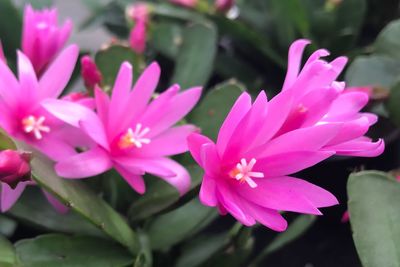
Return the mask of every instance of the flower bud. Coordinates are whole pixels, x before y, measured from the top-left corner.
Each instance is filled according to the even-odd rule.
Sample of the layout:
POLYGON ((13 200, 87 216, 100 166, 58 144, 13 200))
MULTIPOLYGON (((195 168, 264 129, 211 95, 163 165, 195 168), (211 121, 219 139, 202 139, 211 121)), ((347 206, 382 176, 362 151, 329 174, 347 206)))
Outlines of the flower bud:
POLYGON ((171 3, 183 6, 190 8, 194 8, 197 5, 198 1, 199 0, 170 0, 171 3))
POLYGON ((216 9, 221 12, 225 12, 231 9, 233 6, 235 2, 234 0, 216 0, 215 5, 216 9))
POLYGON ((0 182, 7 183, 10 187, 14 188, 18 183, 22 181, 26 181, 30 180, 31 175, 30 174, 31 170, 29 162, 30 162, 30 153, 14 151, 15 150, 4 150, 0 152, 0 182))
POLYGON ((86 55, 81 58, 81 74, 85 85, 88 90, 93 91, 94 87, 96 84, 100 84, 102 80, 102 75, 100 71, 97 67, 94 61, 87 55, 86 55))

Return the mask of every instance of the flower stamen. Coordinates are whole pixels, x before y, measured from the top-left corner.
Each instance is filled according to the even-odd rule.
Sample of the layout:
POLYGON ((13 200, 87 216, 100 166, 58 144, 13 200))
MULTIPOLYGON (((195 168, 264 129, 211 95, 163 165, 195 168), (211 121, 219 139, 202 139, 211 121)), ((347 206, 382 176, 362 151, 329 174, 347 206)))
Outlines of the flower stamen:
POLYGON ((25 133, 33 133, 34 136, 37 140, 41 140, 43 137, 42 132, 49 133, 50 131, 50 127, 44 125, 45 117, 40 115, 39 119, 32 115, 30 115, 22 120, 23 129, 25 133))
POLYGON ((123 149, 132 147, 133 146, 140 148, 145 144, 148 144, 152 141, 148 138, 143 137, 149 133, 150 129, 147 127, 143 129, 142 130, 142 126, 139 122, 136 126, 135 131, 131 128, 128 129, 126 133, 122 136, 119 142, 119 147, 123 149))
POLYGON ((252 171, 253 168, 256 162, 256 158, 252 158, 248 164, 246 160, 247 159, 242 158, 240 162, 236 166, 229 174, 230 176, 231 177, 241 182, 242 183, 247 182, 250 187, 252 188, 256 188, 258 186, 257 185, 252 178, 263 178, 264 174, 261 172, 256 172, 252 171))

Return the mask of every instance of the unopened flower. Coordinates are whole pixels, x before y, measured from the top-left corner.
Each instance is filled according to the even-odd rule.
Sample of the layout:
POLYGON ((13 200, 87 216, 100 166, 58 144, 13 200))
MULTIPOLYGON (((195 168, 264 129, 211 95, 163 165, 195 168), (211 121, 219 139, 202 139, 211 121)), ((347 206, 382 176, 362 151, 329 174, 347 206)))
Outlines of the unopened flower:
POLYGON ((84 83, 86 87, 89 91, 93 91, 95 86, 100 84, 102 80, 102 75, 100 71, 97 67, 95 63, 91 58, 90 56, 86 55, 81 58, 81 75, 84 81, 84 83))
POLYGON ((41 74, 44 69, 54 58, 64 46, 70 35, 72 30, 72 21, 67 19, 62 26, 58 26, 58 12, 56 8, 51 9, 35 10, 29 5, 27 5, 24 10, 22 40, 22 51, 30 60, 37 74, 41 74))
POLYGON ((132 90, 132 66, 126 62, 121 65, 110 99, 99 87, 95 88, 96 113, 87 108, 72 102, 59 100, 46 100, 43 106, 56 117, 80 129, 90 137, 96 144, 91 149, 72 157, 60 159, 55 168, 59 175, 66 178, 82 178, 97 175, 114 167, 137 192, 141 193, 145 192, 145 185, 142 177, 146 172, 160 177, 176 187, 181 194, 185 193, 190 185, 190 176, 184 167, 167 157, 185 152, 188 148, 185 141, 188 135, 196 131, 196 127, 188 125, 173 126, 187 114, 198 101, 201 93, 201 88, 188 89, 178 94, 179 86, 175 85, 160 95, 155 100, 151 100, 160 76, 160 69, 157 63, 151 64, 138 79, 132 90))
POLYGON ((184 6, 189 8, 193 8, 197 5, 198 1, 199 0, 170 0, 170 2, 175 4, 178 5, 184 6))
POLYGON ((129 39, 129 43, 131 47, 136 53, 141 54, 145 51, 146 45, 147 35, 147 31, 149 20, 149 12, 147 4, 139 2, 135 4, 128 8, 127 12, 128 16, 134 23, 134 25, 130 32, 129 39))
POLYGON ((233 0, 216 0, 215 2, 215 6, 218 11, 225 12, 231 9, 235 3, 235 1, 233 0))
POLYGON ((65 49, 52 63, 38 80, 32 65, 27 56, 18 51, 18 81, 7 65, 0 61, 0 127, 4 129, 9 135, 34 147, 42 152, 54 160, 71 156, 76 154, 74 146, 82 145, 85 136, 80 135, 79 131, 57 119, 40 106, 41 102, 48 98, 53 99, 59 96, 67 84, 74 68, 78 55, 78 46, 72 45, 65 49))
POLYGON ((29 165, 30 157, 29 153, 20 152, 12 150, 4 150, 0 152, 0 182, 5 183, 14 188, 18 183, 22 181, 26 181, 30 180, 30 163, 29 165))

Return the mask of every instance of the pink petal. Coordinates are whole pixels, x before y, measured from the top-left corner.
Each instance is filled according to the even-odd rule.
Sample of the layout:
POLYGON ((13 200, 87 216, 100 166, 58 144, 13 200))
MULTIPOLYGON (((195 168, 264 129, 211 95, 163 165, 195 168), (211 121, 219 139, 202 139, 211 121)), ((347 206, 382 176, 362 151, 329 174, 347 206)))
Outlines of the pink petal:
POLYGON ((20 88, 19 84, 17 80, 12 72, 4 62, 0 60, 0 96, 4 101, 7 106, 14 109, 17 105, 19 99, 20 93, 20 88))
POLYGON ((16 202, 22 194, 26 187, 30 182, 19 182, 15 189, 12 189, 9 185, 5 183, 1 183, 1 201, 0 199, 1 212, 5 212, 9 210, 16 202))
POLYGON ((216 146, 214 143, 206 143, 208 144, 203 144, 201 148, 201 157, 202 167, 203 167, 206 174, 212 177, 216 177, 220 174, 221 162, 216 146))
POLYGON ((218 151, 222 156, 233 133, 237 126, 243 118, 251 108, 251 97, 248 93, 244 92, 239 97, 236 101, 231 110, 227 116, 221 127, 218 135, 217 142, 218 151))
POLYGON ((167 156, 174 155, 186 152, 188 150, 188 146, 186 140, 189 135, 198 129, 193 125, 184 125, 182 126, 178 126, 167 130, 153 139, 152 139, 150 144, 143 146, 137 154, 143 157, 154 157, 167 156))
POLYGON ((93 140, 98 144, 107 150, 109 150, 109 144, 108 142, 106 133, 102 123, 100 120, 100 118, 96 116, 89 120, 82 120, 78 123, 83 132, 85 133, 93 140))
POLYGON ((359 111, 367 104, 368 100, 368 94, 361 92, 351 92, 349 93, 341 94, 333 103, 330 110, 328 114, 328 117, 339 117, 344 115, 353 114, 357 113, 359 111))
POLYGON ((324 149, 331 150, 335 150, 338 155, 350 156, 367 157, 374 157, 378 156, 382 154, 385 148, 385 142, 381 139, 375 142, 371 142, 370 140, 364 141, 366 140, 356 140, 358 139, 331 146, 328 146, 324 149))
POLYGON ((200 134, 194 133, 190 134, 187 139, 188 147, 192 156, 197 163, 201 166, 203 166, 201 160, 201 149, 204 144, 213 143, 213 141, 209 139, 209 138, 200 134))
POLYGON ((32 105, 37 102, 38 83, 35 72, 31 63, 29 59, 22 53, 19 51, 17 52, 18 58, 18 75, 20 83, 20 91, 23 96, 25 96, 19 100, 24 104, 21 105, 32 105))
POLYGON ((311 42, 309 40, 301 39, 296 41, 290 46, 288 60, 288 67, 286 75, 284 84, 282 88, 282 91, 289 89, 293 84, 297 77, 299 73, 301 62, 303 52, 304 48, 311 42))
POLYGON ((132 173, 129 168, 127 168, 123 167, 118 164, 117 163, 114 167, 122 176, 134 190, 140 194, 144 194, 144 193, 146 189, 144 181, 142 176, 138 174, 136 170, 135 169, 132 173))
POLYGON ((295 173, 312 166, 322 161, 335 154, 335 151, 298 151, 292 152, 284 153, 266 157, 258 160, 255 166, 255 171, 263 172, 265 177, 273 177, 282 176, 295 173))
POLYGON ((103 125, 107 125, 109 109, 110 100, 107 94, 100 88, 96 85, 94 91, 95 94, 96 110, 99 117, 102 120, 103 124, 103 125))
POLYGON ((44 195, 48 201, 54 208, 56 211, 62 214, 66 214, 69 210, 70 209, 63 204, 51 194, 44 190, 42 190, 42 191, 44 195))
POLYGON ((206 175, 204 175, 199 194, 200 200, 204 205, 213 207, 217 205, 218 204, 218 200, 216 194, 216 184, 213 178, 209 177, 206 175))
POLYGON ((108 154, 101 148, 97 146, 87 151, 68 158, 60 161, 55 165, 55 167, 57 174, 63 177, 68 178, 84 178, 94 176, 102 173, 110 169, 113 165, 110 159, 108 154))
POLYGON ((329 141, 328 146, 338 144, 344 142, 346 142, 364 135, 368 130, 370 125, 369 119, 365 117, 361 117, 361 118, 347 122, 343 123, 343 125, 341 129, 337 135, 331 140, 329 141))
POLYGON ((266 208, 250 202, 243 199, 242 203, 246 210, 254 219, 262 224, 267 227, 275 231, 281 232, 286 230, 287 228, 287 222, 278 211, 266 208))
POLYGON ((39 93, 41 99, 50 98, 57 98, 61 93, 66 86, 71 76, 75 66, 78 56, 79 52, 79 48, 75 45, 70 45, 60 53, 60 54, 50 65, 42 76, 39 82, 40 91, 39 93))
POLYGON ((38 141, 32 142, 27 142, 29 143, 44 154, 54 161, 62 160, 69 157, 76 155, 76 152, 74 147, 66 141, 63 140, 59 138, 60 137, 53 134, 55 133, 51 133, 48 135, 43 139, 38 141))
MULTIPOLYGON (((127 106, 128 102, 130 91, 132 84, 133 75, 132 74, 132 67, 130 63, 124 62, 121 66, 117 75, 113 89, 111 99, 109 105, 109 109, 111 113, 108 118, 109 121, 108 128, 118 131, 121 128, 118 128, 122 117, 127 116, 126 112, 127 108, 133 109, 133 106, 127 106)), ((132 114, 132 111, 128 112, 132 114)))

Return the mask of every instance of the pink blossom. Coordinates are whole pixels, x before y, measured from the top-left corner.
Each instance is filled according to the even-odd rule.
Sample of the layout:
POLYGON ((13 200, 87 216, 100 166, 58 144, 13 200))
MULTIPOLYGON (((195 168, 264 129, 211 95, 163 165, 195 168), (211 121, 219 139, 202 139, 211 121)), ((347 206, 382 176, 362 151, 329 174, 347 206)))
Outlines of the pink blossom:
POLYGON ((198 1, 199 0, 170 0, 170 2, 178 5, 184 6, 189 8, 193 8, 197 5, 198 1))
POLYGON ((150 22, 149 21, 149 11, 147 3, 139 2, 128 7, 127 12, 128 17, 134 21, 142 21, 146 23, 150 22))
POLYGON ((343 123, 343 126, 334 138, 324 146, 324 149, 334 151, 339 155, 373 157, 381 154, 384 149, 384 142, 380 139, 373 143, 370 138, 363 135, 368 131, 369 127, 377 122, 377 115, 359 111, 368 103, 369 97, 369 93, 358 90, 359 91, 345 91, 345 83, 336 80, 347 62, 347 58, 343 57, 339 57, 330 62, 322 60, 321 57, 329 55, 328 51, 323 49, 317 50, 310 56, 301 70, 300 67, 303 51, 309 40, 298 40, 291 45, 289 52, 289 58, 288 69, 282 91, 286 92, 292 95, 292 103, 288 110, 283 111, 281 115, 286 117, 284 122, 275 136, 278 136, 294 129, 309 127, 315 125, 331 123, 343 123))
POLYGON ((167 157, 187 151, 186 137, 197 129, 192 125, 183 125, 172 127, 188 113, 198 101, 201 93, 201 88, 192 88, 178 94, 179 86, 175 85, 170 88, 153 100, 151 99, 160 77, 160 69, 157 63, 151 64, 138 79, 132 90, 132 66, 126 62, 121 65, 110 99, 99 87, 95 88, 96 113, 89 109, 75 103, 59 100, 46 100, 43 106, 55 116, 69 124, 78 127, 90 137, 96 144, 88 150, 75 156, 59 160, 55 167, 58 174, 63 177, 70 178, 82 178, 97 175, 114 167, 137 192, 144 193, 145 185, 142 177, 145 172, 160 177, 176 187, 182 195, 188 190, 190 183, 190 178, 188 173, 180 164, 167 157))
POLYGON ((22 50, 26 56, 30 59, 37 74, 41 74, 44 68, 50 63, 63 47, 71 34, 72 28, 72 21, 67 19, 62 26, 58 26, 58 14, 57 9, 44 9, 39 11, 35 10, 29 5, 27 5, 24 10, 22 40, 22 50))
POLYGON ((100 84, 102 80, 102 75, 100 71, 97 67, 95 63, 91 58, 90 56, 86 55, 81 58, 81 75, 84 81, 85 86, 92 92, 95 86, 96 85, 100 84))
POLYGON ((240 96, 225 120, 219 132, 216 144, 206 137, 199 134, 193 134, 188 137, 189 149, 193 157, 205 172, 200 192, 200 199, 204 205, 218 207, 221 214, 229 213, 246 226, 254 225, 257 221, 273 230, 282 231, 286 229, 287 223, 278 211, 289 211, 320 215, 319 208, 331 206, 338 203, 335 197, 323 189, 303 180, 290 176, 292 174, 314 165, 323 160, 335 154, 335 151, 321 151, 321 148, 333 138, 341 128, 341 123, 326 124, 293 130, 273 139, 273 132, 277 131, 283 120, 279 114, 289 108, 291 104, 291 94, 286 92, 282 93, 268 102, 265 93, 261 92, 252 105, 250 94, 244 93, 240 96), (268 124, 268 128, 259 126, 268 124))
POLYGON ((74 68, 78 55, 78 47, 73 45, 63 50, 38 80, 32 65, 27 56, 21 52, 18 52, 18 81, 7 65, 0 61, 0 127, 4 129, 11 137, 24 142, 39 150, 54 160, 71 156, 76 154, 74 146, 85 145, 88 140, 84 141, 83 136, 75 128, 68 125, 57 119, 40 106, 41 102, 46 99, 57 98, 66 86, 74 68))
POLYGON ((3 61, 5 63, 7 62, 3 49, 1 41, 0 42, 0 61, 3 61))
POLYGON ((233 0, 216 0, 215 2, 215 6, 218 11, 224 12, 230 10, 235 3, 235 1, 233 0))

